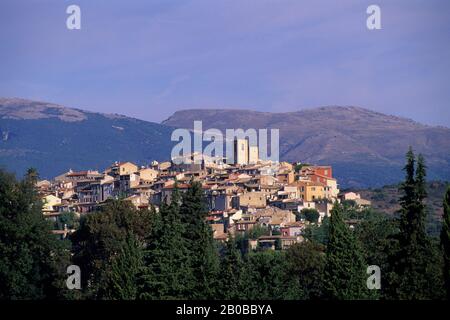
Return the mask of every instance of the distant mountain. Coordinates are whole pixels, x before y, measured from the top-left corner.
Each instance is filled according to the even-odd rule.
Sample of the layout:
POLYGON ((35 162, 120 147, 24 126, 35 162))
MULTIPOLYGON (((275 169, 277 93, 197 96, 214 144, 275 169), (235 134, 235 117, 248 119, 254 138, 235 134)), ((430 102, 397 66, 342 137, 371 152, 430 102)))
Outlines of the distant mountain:
POLYGON ((167 160, 170 156, 171 146, 170 137, 173 128, 158 124, 135 119, 119 115, 102 114, 73 109, 49 103, 32 101, 21 99, 10 99, 0 98, 0 166, 21 175, 31 166, 36 167, 40 173, 42 177, 53 177, 70 169, 76 170, 85 169, 103 169, 115 161, 128 160, 141 164, 147 164, 152 160, 167 160))
POLYGON ((178 111, 162 123, 166 125, 185 128, 192 128, 194 120, 203 120, 203 130, 210 128, 217 128, 223 131, 227 128, 280 128, 280 159, 288 161, 299 161, 317 164, 332 164, 336 175, 342 187, 356 187, 379 186, 399 182, 403 177, 404 156, 410 144, 416 151, 424 154, 429 168, 428 173, 430 179, 450 180, 450 128, 428 126, 403 118, 388 115, 357 107, 345 107, 331 106, 284 113, 273 113, 242 110, 213 110, 195 109, 178 111))
POLYGON ((161 124, 144 121, 120 115, 95 113, 49 103, 18 99, 0 98, 0 165, 20 175, 29 167, 36 167, 43 177, 52 177, 69 169, 103 169, 115 161, 129 160, 141 164, 147 164, 152 160, 169 160, 173 143, 169 139, 174 127, 192 128, 194 120, 203 120, 203 129, 212 128, 224 129, 229 128, 280 128, 280 159, 288 161, 299 161, 317 164, 331 164, 334 168, 334 173, 342 187, 364 188, 396 183, 403 178, 404 155, 409 145, 425 155, 430 179, 450 180, 450 129, 423 125, 411 120, 387 115, 356 107, 324 107, 285 113, 272 113, 241 110, 188 110, 178 111, 161 124))

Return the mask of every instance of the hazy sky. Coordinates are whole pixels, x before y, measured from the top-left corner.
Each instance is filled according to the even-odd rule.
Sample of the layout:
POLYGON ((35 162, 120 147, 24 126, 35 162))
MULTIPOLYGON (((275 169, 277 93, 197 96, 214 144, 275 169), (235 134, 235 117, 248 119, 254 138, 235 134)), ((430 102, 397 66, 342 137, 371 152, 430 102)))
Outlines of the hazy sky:
POLYGON ((325 105, 355 105, 386 113, 408 117, 424 123, 450 126, 450 1, 412 0, 367 1, 363 0, 179 0, 118 1, 114 0, 0 0, 0 96, 36 99, 99 112, 118 113, 158 122, 166 118, 176 110, 190 108, 240 108, 278 112, 325 105), (75 3, 81 7, 81 30, 67 30, 66 25, 66 7, 75 3), (366 8, 371 4, 380 5, 382 29, 369 31, 366 27, 366 8))

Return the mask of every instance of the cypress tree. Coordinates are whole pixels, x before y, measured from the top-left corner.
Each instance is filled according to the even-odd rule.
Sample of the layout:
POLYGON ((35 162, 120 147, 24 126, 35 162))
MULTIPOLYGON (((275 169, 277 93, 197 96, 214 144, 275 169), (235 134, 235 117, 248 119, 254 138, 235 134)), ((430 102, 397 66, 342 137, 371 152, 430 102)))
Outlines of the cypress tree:
POLYGON ((415 187, 417 200, 416 209, 416 214, 412 220, 413 224, 412 232, 416 232, 418 241, 429 242, 426 232, 426 216, 427 214, 425 202, 424 202, 427 196, 426 185, 426 167, 424 158, 420 153, 418 156, 416 172, 415 181, 415 187))
POLYGON ((220 267, 220 282, 217 284, 220 285, 220 290, 219 297, 226 300, 241 299, 245 299, 246 280, 245 267, 240 251, 237 249, 235 240, 231 237, 227 242, 223 258, 220 267))
POLYGON ((400 228, 402 232, 403 237, 400 238, 403 240, 403 245, 410 241, 407 237, 412 233, 410 232, 411 226, 411 212, 416 204, 416 193, 415 170, 415 157, 412 148, 410 147, 406 155, 406 163, 403 169, 405 172, 405 178, 404 182, 400 186, 400 191, 402 192, 402 196, 400 199, 401 210, 400 211, 400 228))
POLYGON ((336 202, 331 212, 329 231, 329 241, 327 246, 325 267, 324 274, 324 286, 325 296, 330 299, 349 300, 367 298, 367 294, 365 268, 365 264, 361 247, 352 232, 343 220, 342 206, 336 202))
POLYGON ((184 235, 184 227, 181 221, 180 210, 180 196, 178 188, 176 183, 172 196, 170 205, 163 203, 160 208, 159 217, 160 221, 156 223, 155 228, 147 239, 147 243, 148 247, 145 254, 146 265, 145 272, 143 276, 143 291, 140 296, 143 299, 185 299, 189 297, 194 280, 193 275, 194 270, 191 269, 190 254, 184 235))
POLYGON ((207 211, 204 200, 204 196, 201 184, 193 181, 187 191, 183 196, 182 204, 180 209, 181 215, 181 220, 185 228, 183 235, 187 242, 188 248, 190 252, 192 270, 196 270, 194 274, 195 278, 191 292, 191 298, 196 299, 211 299, 215 298, 215 294, 217 274, 219 270, 219 257, 217 248, 213 238, 212 230, 210 226, 206 221, 207 211))
POLYGON ((133 300, 138 298, 139 290, 138 281, 143 268, 143 249, 141 244, 134 235, 129 235, 126 240, 122 242, 119 252, 113 259, 111 266, 111 271, 109 272, 107 289, 105 295, 107 299, 122 300, 133 300))
POLYGON ((415 157, 411 147, 406 155, 405 176, 405 181, 401 184, 400 189, 403 195, 400 199, 400 219, 398 240, 399 244, 398 249, 389 260, 392 266, 392 270, 388 277, 388 282, 387 297, 397 299, 431 299, 441 297, 442 290, 441 285, 441 279, 436 269, 440 267, 441 262, 439 258, 438 249, 428 236, 425 229, 426 213, 426 206, 424 201, 427 195, 426 188, 426 167, 424 159, 422 155, 418 155, 416 167, 415 157))
POLYGON ((416 180, 415 178, 416 183, 417 197, 420 202, 424 201, 427 196, 426 183, 426 167, 425 160, 422 154, 419 154, 418 156, 416 174, 416 180))
POLYGON ((393 267, 393 271, 390 277, 389 287, 387 291, 389 298, 400 299, 417 298, 421 298, 420 290, 424 285, 423 281, 424 277, 417 273, 424 267, 417 264, 422 264, 420 250, 421 243, 417 240, 424 240, 424 231, 421 227, 422 223, 420 210, 419 191, 418 185, 416 179, 418 176, 422 181, 425 175, 423 162, 421 165, 421 172, 416 172, 416 162, 414 153, 411 146, 406 155, 406 163, 404 168, 405 174, 405 180, 400 186, 399 191, 403 194, 399 201, 401 207, 400 211, 399 236, 399 249, 390 260, 393 267))
POLYGON ((450 185, 447 189, 444 199, 443 204, 444 211, 442 228, 440 238, 443 251, 444 263, 444 267, 443 271, 447 296, 450 301, 450 185))

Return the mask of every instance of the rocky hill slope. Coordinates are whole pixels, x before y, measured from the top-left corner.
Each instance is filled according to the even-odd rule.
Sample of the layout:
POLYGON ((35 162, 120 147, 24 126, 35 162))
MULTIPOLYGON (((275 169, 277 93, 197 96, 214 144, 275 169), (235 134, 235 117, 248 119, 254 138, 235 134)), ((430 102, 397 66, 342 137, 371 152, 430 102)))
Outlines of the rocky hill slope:
POLYGON ((333 164, 336 175, 344 186, 378 186, 398 182, 403 174, 401 170, 404 163, 404 156, 410 144, 417 151, 425 155, 429 168, 429 178, 448 180, 450 176, 450 128, 427 126, 408 119, 383 114, 357 107, 344 107, 330 106, 285 113, 274 113, 239 110, 187 110, 179 111, 163 122, 163 124, 179 127, 192 128, 194 120, 202 120, 204 129, 217 128, 223 131, 227 128, 278 128, 280 132, 280 158, 289 161, 300 161, 319 164, 333 164))
POLYGON ((49 103, 18 99, 0 98, 0 165, 21 175, 30 166, 36 167, 43 177, 52 177, 68 169, 102 169, 115 161, 128 160, 144 165, 153 160, 169 160, 172 146, 170 136, 174 128, 192 128, 194 120, 203 120, 203 130, 210 128, 227 129, 246 128, 280 128, 280 156, 281 160, 333 165, 335 175, 342 187, 373 187, 396 183, 401 180, 405 153, 409 145, 426 156, 430 180, 450 180, 450 128, 428 126, 406 119, 387 115, 356 107, 323 107, 286 113, 273 113, 239 110, 185 110, 177 112, 161 124, 144 121, 120 115, 94 113, 49 103))
POLYGON ((95 113, 63 107, 58 105, 21 99, 0 99, 0 166, 21 175, 30 167, 36 167, 42 176, 49 178, 66 171, 70 168, 74 170, 89 169, 103 169, 115 161, 127 160, 142 164, 148 164, 152 159, 161 160, 170 158, 171 145, 170 136, 173 129, 163 125, 139 120, 123 116, 95 113))

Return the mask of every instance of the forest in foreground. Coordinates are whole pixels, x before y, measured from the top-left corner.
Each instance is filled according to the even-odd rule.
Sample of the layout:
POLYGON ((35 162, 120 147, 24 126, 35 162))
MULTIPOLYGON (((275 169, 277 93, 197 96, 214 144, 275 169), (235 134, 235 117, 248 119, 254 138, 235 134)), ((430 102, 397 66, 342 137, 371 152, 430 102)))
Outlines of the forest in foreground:
POLYGON ((42 204, 35 187, 38 177, 36 170, 30 169, 22 180, 9 173, 0 170, 0 299, 136 300, 158 300, 177 299, 300 300, 311 299, 344 300, 378 299, 387 300, 440 300, 450 298, 450 187, 446 192, 442 204, 443 216, 439 234, 427 232, 427 196, 425 159, 420 155, 416 157, 411 149, 407 154, 403 182, 399 185, 398 210, 395 216, 369 208, 361 209, 349 203, 335 203, 331 216, 319 224, 311 224, 304 232, 305 241, 286 250, 248 250, 247 242, 254 234, 246 234, 229 239, 226 243, 218 243, 213 240, 211 229, 207 223, 201 185, 194 182, 186 193, 175 192, 170 205, 163 204, 159 209, 137 210, 128 202, 121 200, 111 200, 99 211, 82 217, 77 223, 77 230, 67 239, 59 240, 51 233, 52 225, 42 216, 42 204), (77 265, 81 272, 80 289, 68 289, 67 267, 77 265), (379 266, 381 285, 373 290, 368 288, 368 266, 379 266), (347 222, 355 219, 359 222, 352 229, 347 222))

